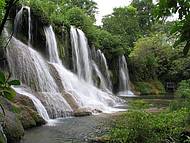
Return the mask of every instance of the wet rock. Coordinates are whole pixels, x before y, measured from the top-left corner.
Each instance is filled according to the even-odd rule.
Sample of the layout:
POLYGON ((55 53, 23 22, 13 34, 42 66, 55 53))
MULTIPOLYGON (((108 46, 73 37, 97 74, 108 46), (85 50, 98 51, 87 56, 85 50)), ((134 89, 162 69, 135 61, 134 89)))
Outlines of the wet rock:
POLYGON ((15 143, 19 142, 22 137, 23 137, 24 133, 24 129, 21 122, 20 121, 16 114, 13 113, 9 111, 6 111, 6 113, 4 125, 4 131, 7 138, 7 142, 10 143, 15 143))
MULTIPOLYGON (((43 118, 39 116, 38 112, 37 112, 35 107, 33 103, 29 98, 22 95, 18 95, 17 93, 17 95, 13 101, 15 103, 13 103, 6 99, 2 97, 0 99, 3 107, 4 107, 5 112, 4 127, 3 125, 5 133, 6 134, 8 143, 17 143, 21 139, 24 134, 24 129, 33 128, 31 127, 39 126, 43 124, 45 124, 45 122, 43 118)), ((3 112, 1 108, 0 111, 1 115, 3 115, 3 112)), ((2 120, 3 122, 3 119, 2 120)))
POLYGON ((31 109, 30 114, 35 121, 36 122, 36 126, 40 126, 46 124, 46 121, 36 112, 32 110, 31 109))
POLYGON ((64 91, 64 87, 62 83, 62 80, 58 72, 53 65, 49 63, 48 65, 50 70, 51 74, 56 82, 56 83, 58 86, 60 90, 60 91, 64 91))
POLYGON ((93 113, 102 113, 102 111, 97 109, 92 110, 93 113))
POLYGON ((110 138, 107 136, 101 136, 103 137, 98 137, 90 139, 89 138, 89 143, 106 143, 110 141, 110 138))
POLYGON ((20 118, 19 118, 24 128, 25 129, 26 129, 42 125, 46 123, 44 119, 40 116, 39 115, 37 112, 31 109, 26 106, 22 106, 21 109, 21 111, 19 115, 20 118))
POLYGON ((42 125, 46 123, 44 119, 40 116, 36 110, 36 109, 31 99, 25 96, 18 94, 17 95, 14 99, 14 103, 18 106, 19 110, 19 114, 18 112, 19 118, 25 130, 26 129, 31 128, 33 127, 42 125))
POLYGON ((70 105, 73 110, 77 110, 79 107, 74 99, 73 99, 71 94, 66 92, 63 92, 64 97, 68 104, 70 105))
POLYGON ((0 124, 0 143, 7 143, 7 139, 4 133, 2 126, 0 124))
POLYGON ((27 106, 36 111, 36 109, 32 101, 33 100, 31 100, 27 97, 17 93, 17 94, 13 101, 15 104, 23 106, 23 105, 26 106, 27 106))
POLYGON ((20 117, 19 118, 22 124, 24 129, 26 129, 31 128, 36 126, 36 124, 35 120, 31 117, 30 113, 24 110, 22 112, 21 110, 20 117))
POLYGON ((79 117, 88 116, 92 115, 92 111, 86 108, 81 108, 76 110, 75 110, 73 114, 75 117, 79 117))
MULTIPOLYGON (((5 98, 1 97, 0 98, 0 103, 2 104, 3 108, 7 110, 12 112, 13 110, 14 112, 15 108, 11 102, 5 98)), ((1 111, 2 111, 2 110, 1 109, 1 111)))

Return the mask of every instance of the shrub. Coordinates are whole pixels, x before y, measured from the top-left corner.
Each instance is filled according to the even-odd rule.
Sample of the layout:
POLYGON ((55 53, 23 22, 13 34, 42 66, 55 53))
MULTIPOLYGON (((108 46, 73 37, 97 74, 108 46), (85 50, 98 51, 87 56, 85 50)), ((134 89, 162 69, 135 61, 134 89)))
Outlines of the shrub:
POLYGON ((185 108, 190 109, 190 100, 186 100, 180 99, 182 100, 175 100, 170 103, 169 108, 171 111, 180 110, 181 108, 185 108))
POLYGON ((144 143, 142 142, 148 143, 152 143, 152 142, 156 143, 165 142, 171 138, 177 141, 179 140, 180 134, 185 128, 187 120, 189 114, 187 109, 183 108, 183 109, 177 111, 169 112, 164 112, 157 114, 153 114, 145 112, 139 111, 130 111, 120 117, 116 123, 116 126, 111 130, 110 135, 111 141, 109 142, 116 143, 144 143))
POLYGON ((183 98, 190 98, 190 80, 184 80, 180 82, 178 87, 176 93, 175 92, 176 97, 183 98))

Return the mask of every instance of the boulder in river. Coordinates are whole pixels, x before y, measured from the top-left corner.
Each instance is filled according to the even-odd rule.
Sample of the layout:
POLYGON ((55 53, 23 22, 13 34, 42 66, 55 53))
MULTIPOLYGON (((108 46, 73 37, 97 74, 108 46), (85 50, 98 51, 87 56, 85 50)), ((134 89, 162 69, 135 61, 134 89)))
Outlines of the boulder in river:
POLYGON ((88 116, 92 115, 92 111, 90 109, 86 108, 80 108, 76 110, 75 110, 73 114, 75 117, 79 117, 88 116))

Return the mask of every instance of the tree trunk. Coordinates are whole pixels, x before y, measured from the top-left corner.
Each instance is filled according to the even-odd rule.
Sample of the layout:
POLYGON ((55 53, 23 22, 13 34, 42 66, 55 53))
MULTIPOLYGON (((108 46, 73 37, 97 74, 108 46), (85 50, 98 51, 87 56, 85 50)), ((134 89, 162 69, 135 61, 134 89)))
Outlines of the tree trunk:
POLYGON ((0 26, 0 36, 1 36, 5 25, 9 15, 9 13, 11 9, 19 0, 9 0, 6 5, 7 5, 5 9, 6 9, 6 11, 3 19, 0 26))

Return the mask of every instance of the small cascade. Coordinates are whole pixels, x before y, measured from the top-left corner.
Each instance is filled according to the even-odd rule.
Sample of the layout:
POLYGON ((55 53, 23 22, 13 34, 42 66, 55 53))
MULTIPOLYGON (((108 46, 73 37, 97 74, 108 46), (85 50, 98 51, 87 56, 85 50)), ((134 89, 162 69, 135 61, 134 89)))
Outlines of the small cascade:
POLYGON ((130 84, 130 80, 128 70, 127 63, 124 55, 120 57, 119 58, 119 91, 118 95, 121 96, 134 96, 133 92, 131 90, 130 84))
POLYGON ((34 96, 31 92, 27 91, 27 89, 23 87, 12 87, 16 92, 22 95, 29 97, 31 99, 35 106, 37 111, 42 118, 46 121, 48 122, 50 119, 46 109, 45 108, 39 99, 34 96))
POLYGON ((28 44, 30 47, 32 36, 31 31, 32 27, 31 20, 31 12, 30 7, 26 6, 22 6, 22 7, 18 12, 15 18, 14 23, 14 35, 18 33, 20 28, 20 24, 21 26, 23 21, 22 20, 23 13, 25 8, 28 12, 28 44))
POLYGON ((101 51, 102 50, 97 50, 97 57, 96 55, 97 62, 101 70, 101 72, 105 78, 106 80, 106 82, 107 86, 106 84, 107 90, 108 88, 111 92, 112 90, 112 85, 111 81, 108 67, 107 62, 107 61, 104 55, 101 51))
POLYGON ((103 75, 94 61, 92 61, 92 66, 94 70, 94 74, 96 75, 93 75, 99 79, 95 79, 94 81, 96 86, 97 87, 101 89, 103 89, 103 91, 107 91, 105 92, 111 93, 111 90, 108 89, 108 86, 106 80, 103 75))
POLYGON ((44 30, 46 37, 46 41, 47 45, 46 45, 48 48, 49 57, 49 61, 53 63, 60 63, 61 65, 61 62, 59 58, 58 50, 54 50, 57 49, 57 45, 56 41, 55 34, 53 31, 53 30, 52 26, 48 26, 50 27, 45 27, 44 30))
MULTIPOLYGON (((59 74, 62 83, 66 93, 68 93, 71 99, 72 98, 73 99, 79 108, 85 108, 89 109, 93 112, 94 111, 111 112, 115 111, 119 111, 119 109, 116 109, 112 107, 116 106, 119 102, 121 100, 116 97, 112 96, 112 95, 102 91, 94 86, 94 85, 84 80, 80 80, 82 79, 76 75, 65 68, 60 61, 61 60, 57 60, 57 62, 52 62, 50 63, 56 70, 59 74)), ((46 34, 46 38, 47 40, 51 39, 55 39, 55 34, 52 34, 53 31, 52 30, 51 26, 46 28, 45 27, 47 33, 46 34)), ((53 43, 51 43, 55 40, 47 41, 48 44, 49 42, 48 48, 49 48, 52 50, 48 50, 54 53, 58 53, 57 50, 57 44, 53 43)), ((51 55, 51 54, 52 53, 48 54, 51 55)))
POLYGON ((89 56, 89 49, 88 45, 87 40, 83 32, 79 29, 75 29, 75 28, 71 26, 71 38, 72 50, 73 66, 74 70, 77 74, 79 78, 84 80, 90 83, 92 83, 92 71, 90 63, 91 59, 89 56))

